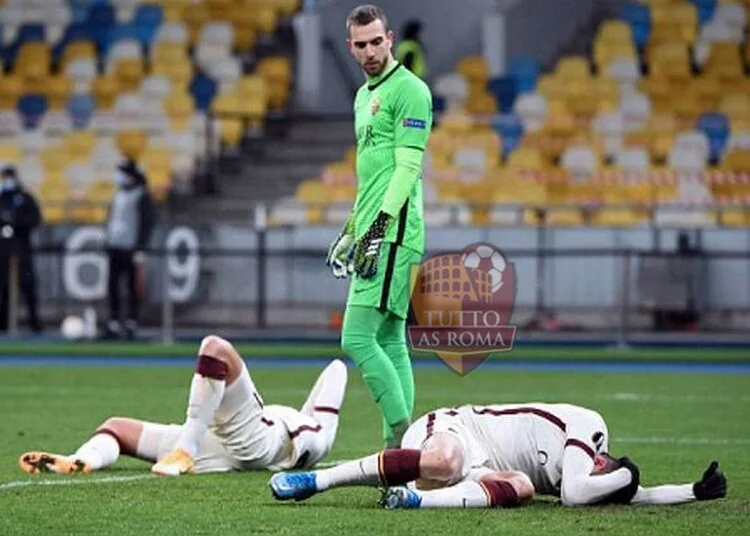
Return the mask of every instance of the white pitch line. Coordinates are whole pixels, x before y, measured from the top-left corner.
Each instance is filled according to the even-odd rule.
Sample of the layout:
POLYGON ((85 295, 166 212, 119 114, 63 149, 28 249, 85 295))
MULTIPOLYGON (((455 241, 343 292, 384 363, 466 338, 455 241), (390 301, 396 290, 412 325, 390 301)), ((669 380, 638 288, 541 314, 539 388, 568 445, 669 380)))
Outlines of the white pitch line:
POLYGON ((85 478, 66 479, 62 477, 58 479, 29 480, 15 481, 0 484, 0 491, 5 491, 13 489, 35 486, 50 486, 73 485, 85 485, 142 480, 148 478, 157 478, 149 474, 141 474, 143 475, 115 476, 100 478, 85 478))
POLYGON ((612 438, 617 442, 637 444, 664 444, 687 445, 750 445, 750 438, 695 438, 685 437, 681 438, 659 437, 626 437, 622 438, 612 438))

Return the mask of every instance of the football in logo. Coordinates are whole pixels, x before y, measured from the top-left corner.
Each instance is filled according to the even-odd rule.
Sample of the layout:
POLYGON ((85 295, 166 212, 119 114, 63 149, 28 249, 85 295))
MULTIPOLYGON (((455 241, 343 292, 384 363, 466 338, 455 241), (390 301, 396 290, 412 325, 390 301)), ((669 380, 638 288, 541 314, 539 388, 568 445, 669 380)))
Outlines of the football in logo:
POLYGON ((465 267, 467 268, 480 270, 489 274, 492 282, 491 290, 493 294, 499 291, 503 285, 503 273, 506 268, 506 263, 505 259, 499 251, 488 245, 484 244, 479 244, 474 250, 467 253, 463 253, 462 259, 465 267))

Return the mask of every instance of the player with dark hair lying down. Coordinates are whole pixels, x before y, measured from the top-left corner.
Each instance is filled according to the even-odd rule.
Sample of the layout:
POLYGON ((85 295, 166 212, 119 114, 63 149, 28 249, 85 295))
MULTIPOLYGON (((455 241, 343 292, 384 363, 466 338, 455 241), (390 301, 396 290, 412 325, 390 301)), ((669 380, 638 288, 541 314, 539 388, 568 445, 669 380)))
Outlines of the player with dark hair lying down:
POLYGON ((608 454, 609 434, 605 421, 596 411, 572 405, 531 403, 520 405, 465 406, 435 410, 417 420, 406 432, 400 449, 387 450, 325 470, 275 474, 269 484, 273 495, 280 500, 303 500, 325 490, 342 486, 381 486, 385 488, 382 503, 386 508, 470 508, 519 506, 531 500, 535 494, 557 496, 565 506, 604 504, 670 504, 722 498, 726 495, 726 478, 718 469, 718 463, 713 461, 698 482, 647 488, 640 486, 640 470, 628 457, 616 459, 608 454))

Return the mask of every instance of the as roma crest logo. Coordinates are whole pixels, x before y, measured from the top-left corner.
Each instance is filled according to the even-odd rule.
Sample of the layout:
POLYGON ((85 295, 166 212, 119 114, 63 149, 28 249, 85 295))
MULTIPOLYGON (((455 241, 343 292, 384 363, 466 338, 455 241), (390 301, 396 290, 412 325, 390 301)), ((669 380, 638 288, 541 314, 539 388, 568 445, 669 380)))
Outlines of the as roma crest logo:
POLYGON ((435 256, 412 268, 412 288, 411 301, 416 324, 408 326, 408 334, 411 346, 415 350, 433 352, 451 368, 461 375, 468 374, 494 353, 512 350, 517 326, 509 324, 516 296, 516 273, 514 264, 508 261, 500 250, 488 243, 477 243, 469 246, 462 251, 435 256))
POLYGON ((381 100, 377 97, 375 97, 370 103, 371 113, 373 116, 377 114, 379 110, 381 105, 381 100))

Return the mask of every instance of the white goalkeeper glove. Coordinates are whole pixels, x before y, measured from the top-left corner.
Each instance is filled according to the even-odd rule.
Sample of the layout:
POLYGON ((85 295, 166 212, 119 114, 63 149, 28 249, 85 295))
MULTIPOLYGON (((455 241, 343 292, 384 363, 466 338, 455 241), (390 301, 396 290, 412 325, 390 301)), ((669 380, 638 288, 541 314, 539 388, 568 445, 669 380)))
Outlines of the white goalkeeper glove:
POLYGON ((336 278, 345 278, 353 272, 353 265, 349 258, 351 249, 354 245, 354 236, 348 232, 348 224, 332 243, 329 248, 326 263, 330 267, 333 274, 336 278))

